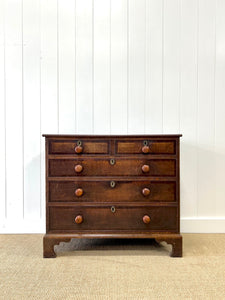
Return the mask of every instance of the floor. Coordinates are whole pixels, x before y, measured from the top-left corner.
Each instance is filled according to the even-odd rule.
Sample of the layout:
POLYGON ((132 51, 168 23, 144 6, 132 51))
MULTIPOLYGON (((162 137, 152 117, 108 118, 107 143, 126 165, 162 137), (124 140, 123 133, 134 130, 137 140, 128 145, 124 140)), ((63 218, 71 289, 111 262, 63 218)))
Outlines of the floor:
POLYGON ((42 259, 42 241, 43 235, 39 234, 31 235, 0 235, 0 299, 8 300, 25 299, 80 299, 106 300, 111 299, 197 299, 217 299, 225 299, 225 234, 183 234, 183 258, 173 258, 169 257, 170 246, 163 242, 159 245, 153 240, 73 240, 69 243, 62 243, 56 247, 57 259, 42 259))

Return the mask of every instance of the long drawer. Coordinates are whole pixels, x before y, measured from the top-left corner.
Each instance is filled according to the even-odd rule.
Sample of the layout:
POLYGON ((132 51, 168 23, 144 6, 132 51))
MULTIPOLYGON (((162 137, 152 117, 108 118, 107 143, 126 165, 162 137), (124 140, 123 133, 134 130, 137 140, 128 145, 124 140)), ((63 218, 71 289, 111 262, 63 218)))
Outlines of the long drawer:
POLYGON ((169 182, 159 181, 150 181, 116 180, 100 181, 48 181, 49 189, 49 202, 66 202, 64 201, 73 202, 121 202, 132 201, 139 202, 160 201, 171 202, 176 200, 176 182, 174 181, 169 182))
POLYGON ((178 223, 177 214, 177 207, 125 207, 121 206, 87 207, 57 207, 49 207, 49 212, 50 216, 49 221, 49 230, 54 231, 61 230, 66 231, 99 230, 132 230, 155 231, 176 231, 178 223))
POLYGON ((129 158, 125 159, 119 158, 114 159, 97 158, 93 159, 89 158, 83 159, 49 159, 48 164, 48 176, 58 176, 56 177, 65 176, 176 176, 176 160, 172 159, 133 159, 129 158))

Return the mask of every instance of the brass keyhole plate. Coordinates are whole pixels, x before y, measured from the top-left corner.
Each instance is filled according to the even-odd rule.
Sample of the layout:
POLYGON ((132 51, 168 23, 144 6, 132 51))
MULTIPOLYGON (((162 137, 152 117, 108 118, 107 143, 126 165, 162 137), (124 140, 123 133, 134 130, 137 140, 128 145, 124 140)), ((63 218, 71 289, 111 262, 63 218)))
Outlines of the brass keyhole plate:
POLYGON ((115 181, 111 181, 110 184, 111 188, 114 188, 116 184, 115 181))
POLYGON ((78 146, 82 146, 82 141, 78 140, 77 143, 78 146))
POLYGON ((110 164, 113 165, 115 164, 115 159, 111 158, 113 159, 110 159, 110 164))
POLYGON ((146 146, 150 143, 146 140, 144 140, 143 143, 144 146, 146 146))
POLYGON ((113 205, 111 208, 111 212, 114 213, 115 213, 116 209, 113 205))

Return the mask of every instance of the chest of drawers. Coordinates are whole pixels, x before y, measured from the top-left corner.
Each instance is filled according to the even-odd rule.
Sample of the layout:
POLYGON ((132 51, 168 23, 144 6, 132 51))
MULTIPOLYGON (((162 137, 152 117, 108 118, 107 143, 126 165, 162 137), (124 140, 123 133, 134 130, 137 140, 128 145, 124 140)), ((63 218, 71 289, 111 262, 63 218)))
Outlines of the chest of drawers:
POLYGON ((73 238, 152 238, 159 242, 164 241, 172 245, 172 256, 182 256, 182 238, 180 231, 179 166, 179 139, 181 135, 96 136, 76 135, 44 135, 46 144, 46 233, 43 239, 44 257, 55 257, 54 245, 68 241, 73 238))

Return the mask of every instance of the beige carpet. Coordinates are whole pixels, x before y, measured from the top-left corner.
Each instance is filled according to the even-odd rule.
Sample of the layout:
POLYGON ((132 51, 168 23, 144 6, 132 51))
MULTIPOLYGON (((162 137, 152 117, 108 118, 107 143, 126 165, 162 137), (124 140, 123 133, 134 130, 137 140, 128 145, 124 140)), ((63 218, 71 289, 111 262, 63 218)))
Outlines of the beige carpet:
POLYGON ((183 234, 184 246, 184 258, 173 258, 169 257, 170 246, 164 243, 157 245, 154 241, 142 240, 73 240, 69 243, 62 243, 56 247, 58 257, 53 259, 42 259, 42 235, 0 235, 0 299, 8 300, 15 299, 97 299, 177 299, 225 299, 225 234, 183 234))

